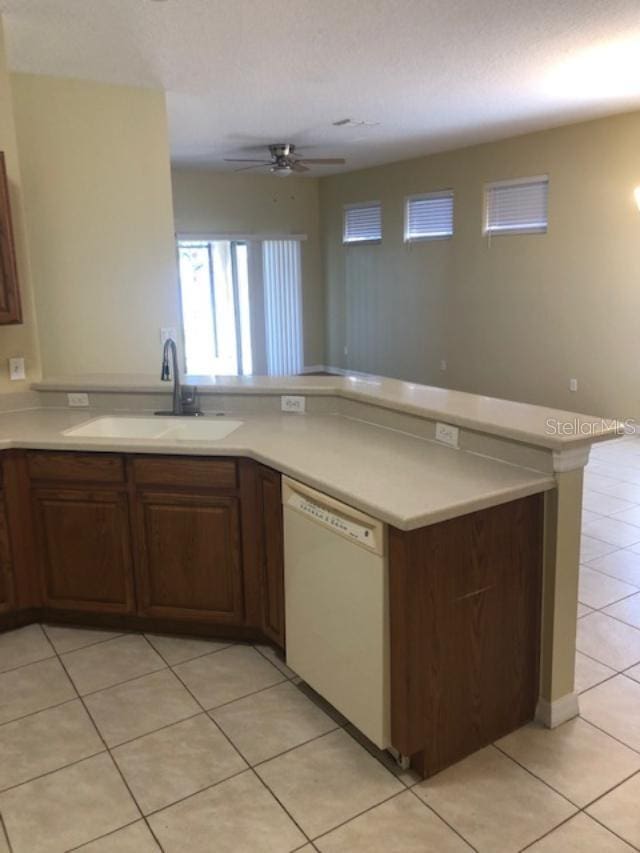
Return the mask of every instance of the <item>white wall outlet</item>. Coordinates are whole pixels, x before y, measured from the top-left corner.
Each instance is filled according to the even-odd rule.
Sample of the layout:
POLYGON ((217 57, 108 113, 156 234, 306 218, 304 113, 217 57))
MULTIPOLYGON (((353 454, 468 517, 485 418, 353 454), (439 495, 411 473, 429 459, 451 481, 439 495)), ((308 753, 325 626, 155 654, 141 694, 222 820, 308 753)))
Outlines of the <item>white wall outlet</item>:
POLYGON ((10 380, 15 381, 26 379, 25 361, 23 357, 15 357, 9 359, 9 372, 10 380))
POLYGON ((578 390, 578 380, 575 378, 571 378, 569 381, 569 388, 570 392, 577 392, 578 390))
POLYGON ((445 359, 441 359, 440 364, 440 370, 443 371, 443 372, 447 370, 447 362, 445 359))
POLYGON ((448 445, 457 449, 459 448, 459 428, 449 424, 437 422, 435 433, 436 440, 448 445))
POLYGON ((74 393, 67 393, 68 405, 71 407, 89 407, 89 397, 87 393, 74 392, 74 393))
POLYGON ((306 408, 306 398, 302 396, 283 395, 285 396, 281 396, 281 410, 285 412, 304 413, 306 408))
POLYGON ((167 339, 172 338, 177 344, 177 331, 175 327, 160 327, 160 341, 163 346, 167 340, 167 339))

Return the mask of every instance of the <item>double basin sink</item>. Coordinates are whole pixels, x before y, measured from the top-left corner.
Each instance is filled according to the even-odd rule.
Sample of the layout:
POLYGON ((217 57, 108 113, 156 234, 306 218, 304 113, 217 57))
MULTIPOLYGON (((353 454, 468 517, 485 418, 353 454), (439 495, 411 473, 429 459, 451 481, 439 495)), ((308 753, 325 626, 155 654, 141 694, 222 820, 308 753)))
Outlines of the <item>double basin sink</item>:
POLYGON ((206 417, 196 419, 179 417, 149 417, 103 416, 64 431, 64 435, 77 437, 111 439, 129 439, 167 441, 210 441, 224 439, 243 425, 242 421, 216 417, 206 417))

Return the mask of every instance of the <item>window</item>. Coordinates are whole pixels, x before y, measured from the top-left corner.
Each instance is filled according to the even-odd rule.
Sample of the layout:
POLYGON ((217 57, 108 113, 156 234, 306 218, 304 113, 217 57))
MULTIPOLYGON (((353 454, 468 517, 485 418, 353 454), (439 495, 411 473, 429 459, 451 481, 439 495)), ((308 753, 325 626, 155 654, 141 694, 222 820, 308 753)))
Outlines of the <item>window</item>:
POLYGON ((547 222, 548 176, 535 177, 487 184, 485 190, 485 234, 543 233, 547 231, 547 222))
POLYGON ((187 373, 198 375, 249 375, 263 373, 274 375, 299 373, 303 366, 300 240, 233 240, 225 239, 195 240, 181 239, 178 243, 181 299, 187 373))
POLYGON ((448 238, 453 235, 453 192, 449 190, 407 197, 405 209, 405 242, 448 238))
POLYGON ((344 207, 344 218, 343 243, 356 243, 379 242, 382 236, 381 227, 381 202, 370 202, 372 203, 348 205, 344 207))

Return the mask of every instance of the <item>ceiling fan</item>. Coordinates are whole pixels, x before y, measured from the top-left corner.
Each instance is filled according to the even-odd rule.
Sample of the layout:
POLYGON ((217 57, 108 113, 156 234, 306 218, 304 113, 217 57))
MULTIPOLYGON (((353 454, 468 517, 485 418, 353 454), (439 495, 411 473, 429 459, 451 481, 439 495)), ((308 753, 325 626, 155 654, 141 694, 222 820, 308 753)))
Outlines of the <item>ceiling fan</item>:
POLYGON ((270 160, 263 159, 231 158, 225 158, 225 162, 236 163, 248 163, 253 165, 242 166, 234 171, 241 171, 267 167, 273 175, 284 176, 309 171, 308 165, 340 165, 346 162, 343 158, 299 158, 294 156, 296 147, 294 144, 287 143, 269 144, 270 160))

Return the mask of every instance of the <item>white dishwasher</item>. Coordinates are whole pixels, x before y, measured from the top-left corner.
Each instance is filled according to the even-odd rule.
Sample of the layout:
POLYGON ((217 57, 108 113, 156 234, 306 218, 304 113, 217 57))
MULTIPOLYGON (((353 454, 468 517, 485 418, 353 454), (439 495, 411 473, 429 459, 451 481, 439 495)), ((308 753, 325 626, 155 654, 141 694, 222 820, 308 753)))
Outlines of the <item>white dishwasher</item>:
POLYGON ((304 485, 285 477, 283 483, 285 558, 286 659, 291 668, 381 749, 390 747, 389 627, 387 533, 383 523, 304 485))

